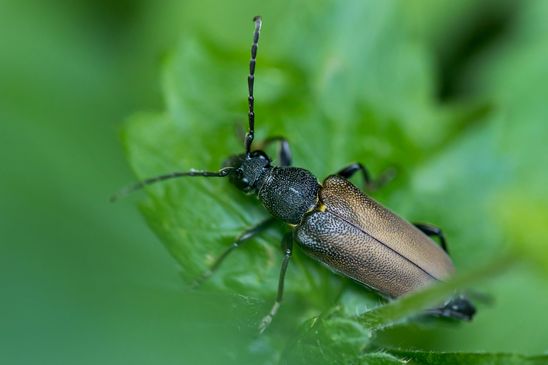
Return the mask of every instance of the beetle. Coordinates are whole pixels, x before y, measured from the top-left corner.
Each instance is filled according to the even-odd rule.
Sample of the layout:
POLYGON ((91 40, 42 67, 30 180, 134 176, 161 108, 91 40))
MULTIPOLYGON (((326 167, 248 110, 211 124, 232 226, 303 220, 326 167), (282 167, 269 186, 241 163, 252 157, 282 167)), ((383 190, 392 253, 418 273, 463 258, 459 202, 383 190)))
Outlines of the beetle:
MULTIPOLYGON (((452 261, 448 254, 445 237, 439 228, 425 224, 411 224, 384 207, 352 184, 348 179, 360 172, 366 186, 372 187, 378 184, 378 180, 373 180, 365 166, 360 163, 354 163, 329 176, 320 184, 317 178, 308 170, 293 166, 289 142, 284 137, 272 137, 265 140, 261 149, 253 149, 255 126, 254 95, 255 65, 262 22, 260 15, 253 18, 254 28, 248 79, 248 129, 244 141, 244 152, 228 157, 218 171, 191 170, 186 172, 175 172, 146 179, 121 191, 112 200, 157 182, 180 177, 225 177, 237 188, 247 194, 254 194, 272 216, 242 233, 214 262, 208 271, 196 280, 196 286, 208 278, 234 250, 269 227, 277 220, 287 223, 292 230, 283 236, 282 243, 284 254, 281 266, 276 300, 270 311, 262 320, 259 327, 261 332, 265 330, 277 312, 283 297, 285 275, 292 253, 294 241, 307 254, 336 272, 372 289, 386 298, 393 299, 449 278, 455 271, 452 261), (274 166, 271 159, 263 150, 272 143, 279 144, 279 166, 274 166), (436 244, 430 237, 438 237, 440 245, 436 244)), ((471 320, 476 312, 474 305, 462 294, 448 300, 439 307, 428 310, 428 314, 462 320, 471 320)))

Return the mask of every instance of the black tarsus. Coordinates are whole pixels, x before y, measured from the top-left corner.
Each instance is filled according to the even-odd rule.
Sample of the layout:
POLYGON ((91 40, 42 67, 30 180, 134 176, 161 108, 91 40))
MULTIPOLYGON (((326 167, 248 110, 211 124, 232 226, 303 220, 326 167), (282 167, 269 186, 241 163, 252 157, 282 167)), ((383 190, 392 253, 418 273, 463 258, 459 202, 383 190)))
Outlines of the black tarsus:
POLYGON ((426 235, 430 237, 434 237, 432 236, 438 237, 441 246, 444 251, 448 254, 449 254, 448 248, 447 244, 446 239, 441 228, 438 227, 430 224, 420 223, 413 223, 413 225, 426 235))
POLYGON ((293 232, 288 232, 290 233, 285 234, 282 240, 282 247, 284 251, 284 256, 281 267, 279 277, 278 288, 276 300, 273 306, 270 311, 262 320, 259 326, 259 333, 263 333, 270 324, 273 318, 276 314, 279 308, 283 298, 284 285, 285 277, 290 258, 292 254, 293 240, 293 232))
POLYGON ((251 57, 249 66, 248 85, 248 95, 249 109, 248 113, 249 125, 248 133, 246 134, 245 143, 245 147, 246 155, 249 156, 251 149, 251 145, 253 141, 254 137, 254 123, 255 119, 254 108, 254 79, 256 60, 258 45, 259 38, 262 22, 261 16, 256 16, 252 19, 255 23, 255 28, 253 36, 253 41, 251 49, 251 57))
POLYGON ((272 217, 265 220, 252 227, 240 234, 228 248, 218 257, 211 266, 208 271, 204 272, 199 278, 197 278, 193 284, 194 289, 199 286, 211 276, 220 266, 223 263, 227 256, 237 248, 241 247, 243 243, 254 237, 265 230, 269 227, 275 222, 275 218, 272 217))
POLYGON ((435 316, 449 318, 459 320, 471 321, 476 313, 477 311, 473 303, 465 296, 460 294, 446 301, 443 305, 437 308, 429 309, 425 311, 428 314, 435 316))
POLYGON ((110 201, 113 202, 119 199, 124 197, 133 192, 139 190, 148 185, 154 184, 154 183, 170 179, 182 177, 225 177, 229 175, 234 169, 233 167, 225 167, 216 172, 207 171, 199 170, 191 170, 187 172, 174 172, 158 176, 145 179, 127 187, 114 194, 110 197, 110 201))

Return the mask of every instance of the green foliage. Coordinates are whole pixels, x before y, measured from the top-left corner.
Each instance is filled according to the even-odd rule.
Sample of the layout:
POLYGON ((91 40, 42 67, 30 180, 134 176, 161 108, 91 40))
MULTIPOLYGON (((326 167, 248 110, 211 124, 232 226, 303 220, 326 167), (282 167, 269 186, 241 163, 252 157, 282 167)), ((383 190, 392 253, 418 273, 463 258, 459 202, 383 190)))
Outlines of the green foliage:
MULTIPOLYGON (((253 329, 274 298, 281 255, 278 246, 284 226, 279 225, 233 254, 202 290, 245 295, 243 306, 249 305, 243 338, 266 359, 302 362, 393 364, 409 361, 419 364, 493 364, 539 363, 548 359, 498 353, 497 344, 479 336, 493 327, 505 332, 505 315, 521 316, 532 321, 543 315, 542 304, 547 302, 545 291, 541 298, 524 298, 522 306, 484 315, 495 309, 482 307, 476 323, 457 327, 440 321, 424 325, 409 316, 443 299, 455 289, 483 284, 493 296, 507 298, 524 287, 484 283, 486 278, 497 277, 503 268, 525 279, 532 292, 546 284, 546 278, 528 268, 532 261, 548 267, 546 212, 548 172, 542 170, 547 163, 544 141, 547 137, 545 99, 548 81, 544 67, 548 50, 541 31, 531 29, 530 22, 541 22, 538 13, 548 14, 543 2, 528 2, 513 20, 513 31, 504 47, 494 44, 471 56, 473 61, 461 71, 462 84, 471 85, 466 98, 441 102, 436 95, 436 70, 433 65, 438 28, 428 29, 426 22, 445 24, 436 7, 426 9, 424 21, 415 17, 423 2, 323 2, 317 6, 302 6, 297 27, 295 18, 265 14, 256 75, 257 141, 270 135, 287 135, 294 153, 294 163, 322 177, 355 160, 366 163, 375 175, 389 167, 397 167, 398 178, 375 197, 410 220, 433 221, 446 229, 456 266, 464 273, 452 282, 386 305, 371 293, 317 265, 296 250, 287 278, 286 301, 264 338, 254 338, 253 329), (405 334, 409 331, 436 338, 432 344, 405 334), (491 353, 473 354, 479 344, 491 353), (402 350, 389 350, 401 346, 402 336, 407 338, 402 350), (412 351, 417 348, 436 352, 412 351)), ((248 29, 247 41, 231 47, 205 35, 186 33, 166 62, 163 82, 166 112, 134 115, 125 127, 124 140, 129 160, 139 179, 174 170, 218 169, 224 158, 243 149, 234 125, 245 125, 247 62, 252 25, 226 16, 223 25, 248 29)), ((147 187, 147 200, 140 206, 148 222, 180 265, 182 277, 187 284, 200 275, 239 233, 267 216, 254 198, 243 196, 221 179, 187 178, 147 187)), ((547 343, 545 332, 534 343, 547 343)))

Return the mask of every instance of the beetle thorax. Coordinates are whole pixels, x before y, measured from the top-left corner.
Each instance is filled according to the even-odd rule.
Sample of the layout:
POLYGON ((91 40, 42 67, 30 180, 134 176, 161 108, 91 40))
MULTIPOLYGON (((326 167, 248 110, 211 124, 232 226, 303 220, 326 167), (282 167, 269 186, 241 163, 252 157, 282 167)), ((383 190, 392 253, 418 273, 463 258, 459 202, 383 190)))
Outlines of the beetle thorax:
POLYGON ((316 206, 318 199, 318 193, 320 186, 315 176, 307 170, 301 168, 291 167, 271 167, 265 175, 258 189, 258 196, 265 208, 274 216, 290 224, 299 224, 305 214, 316 206))

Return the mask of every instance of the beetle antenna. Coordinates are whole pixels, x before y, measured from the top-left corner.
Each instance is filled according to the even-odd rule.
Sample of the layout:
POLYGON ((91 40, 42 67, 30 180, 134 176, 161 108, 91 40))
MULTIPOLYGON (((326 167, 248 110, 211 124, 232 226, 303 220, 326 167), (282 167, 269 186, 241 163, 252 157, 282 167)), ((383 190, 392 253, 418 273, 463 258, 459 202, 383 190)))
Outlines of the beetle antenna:
POLYGON ((174 172, 158 176, 145 179, 134 184, 126 187, 114 194, 110 197, 110 201, 113 202, 128 195, 133 192, 141 189, 146 186, 162 181, 182 177, 194 177, 198 176, 203 177, 225 177, 229 175, 234 171, 234 167, 226 167, 216 172, 205 171, 199 170, 191 170, 187 172, 174 172))
POLYGON ((253 36, 253 41, 251 49, 251 57, 249 66, 248 85, 248 96, 249 108, 248 113, 249 125, 249 129, 245 139, 245 147, 246 155, 249 156, 251 148, 252 143, 254 138, 254 122, 255 118, 254 109, 254 79, 256 60, 260 30, 261 30, 262 20, 260 16, 256 16, 252 19, 255 23, 255 28, 253 36))

